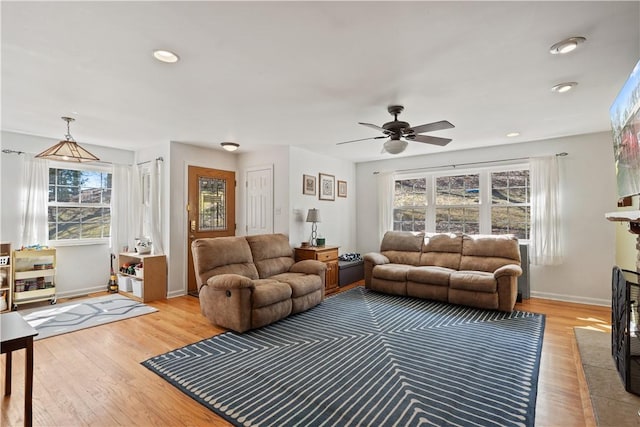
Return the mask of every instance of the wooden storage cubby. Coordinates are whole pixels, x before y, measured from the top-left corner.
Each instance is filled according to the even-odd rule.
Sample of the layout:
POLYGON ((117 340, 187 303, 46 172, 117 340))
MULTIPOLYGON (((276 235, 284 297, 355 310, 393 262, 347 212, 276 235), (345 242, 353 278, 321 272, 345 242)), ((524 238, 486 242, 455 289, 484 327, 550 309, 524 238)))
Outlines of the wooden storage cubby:
POLYGON ((17 305, 28 303, 49 300, 51 304, 55 304, 56 300, 56 287, 55 283, 56 267, 56 248, 48 248, 46 249, 25 249, 12 251, 11 263, 13 272, 13 282, 12 309, 17 309, 17 305))
POLYGON ((1 312, 10 311, 12 307, 13 293, 12 285, 13 281, 11 258, 11 243, 0 243, 0 299, 4 293, 4 297, 6 304, 6 308, 0 311, 1 312))
POLYGON ((128 292, 120 290, 119 292, 127 296, 140 301, 145 302, 161 299, 166 299, 167 289, 167 268, 165 255, 143 255, 135 253, 120 253, 118 259, 118 266, 119 274, 133 279, 141 281, 141 292, 140 296, 136 295, 132 292, 128 292), (142 277, 125 273, 119 270, 125 264, 138 264, 142 262, 143 268, 142 277))

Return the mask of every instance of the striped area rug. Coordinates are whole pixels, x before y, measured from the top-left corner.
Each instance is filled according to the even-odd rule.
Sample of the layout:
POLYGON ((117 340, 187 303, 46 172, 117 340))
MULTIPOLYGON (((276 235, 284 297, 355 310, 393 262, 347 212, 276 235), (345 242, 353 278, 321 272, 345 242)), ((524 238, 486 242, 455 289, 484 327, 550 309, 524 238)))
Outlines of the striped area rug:
POLYGON ((476 309, 410 298, 385 295, 359 287, 323 301, 321 305, 263 328, 243 334, 228 332, 146 360, 143 364, 196 400, 237 426, 415 426, 419 425, 456 426, 533 426, 540 356, 545 319, 543 315, 524 312, 506 313, 476 309))

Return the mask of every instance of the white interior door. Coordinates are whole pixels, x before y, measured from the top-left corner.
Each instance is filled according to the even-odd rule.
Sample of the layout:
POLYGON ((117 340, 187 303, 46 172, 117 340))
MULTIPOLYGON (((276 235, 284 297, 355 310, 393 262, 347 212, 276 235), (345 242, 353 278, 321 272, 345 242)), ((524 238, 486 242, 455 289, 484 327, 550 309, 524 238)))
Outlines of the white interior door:
POLYGON ((258 168, 248 170, 246 176, 247 202, 246 206, 247 208, 246 217, 247 221, 246 231, 246 235, 267 234, 273 233, 273 223, 274 219, 273 204, 273 165, 268 167, 258 168))

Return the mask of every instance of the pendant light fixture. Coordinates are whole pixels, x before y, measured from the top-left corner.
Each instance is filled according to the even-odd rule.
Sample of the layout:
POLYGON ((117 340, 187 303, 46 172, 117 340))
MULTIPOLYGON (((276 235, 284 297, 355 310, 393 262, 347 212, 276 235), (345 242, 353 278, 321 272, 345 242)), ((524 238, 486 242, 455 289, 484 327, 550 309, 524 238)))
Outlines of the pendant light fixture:
POLYGON ((71 135, 69 130, 70 122, 75 121, 75 119, 70 117, 60 117, 67 122, 67 132, 64 140, 35 156, 35 157, 53 160, 72 162, 83 162, 98 161, 98 158, 77 144, 71 135))

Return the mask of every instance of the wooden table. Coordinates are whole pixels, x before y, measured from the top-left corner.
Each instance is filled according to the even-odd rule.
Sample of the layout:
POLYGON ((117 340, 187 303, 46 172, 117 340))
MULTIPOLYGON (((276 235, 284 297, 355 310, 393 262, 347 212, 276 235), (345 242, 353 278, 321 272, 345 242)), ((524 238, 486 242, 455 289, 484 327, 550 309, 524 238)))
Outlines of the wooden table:
POLYGON ((299 247, 295 248, 295 260, 296 262, 309 259, 323 262, 328 266, 325 275, 325 294, 329 294, 338 290, 338 246, 312 246, 310 247, 299 247))
POLYGON ((26 349, 25 365, 25 408, 24 425, 30 427, 32 424, 32 399, 33 377, 33 337, 39 333, 33 328, 23 319, 21 315, 15 312, 0 314, 0 354, 6 354, 5 387, 5 391, 4 395, 7 396, 11 394, 12 351, 22 349, 26 349))

